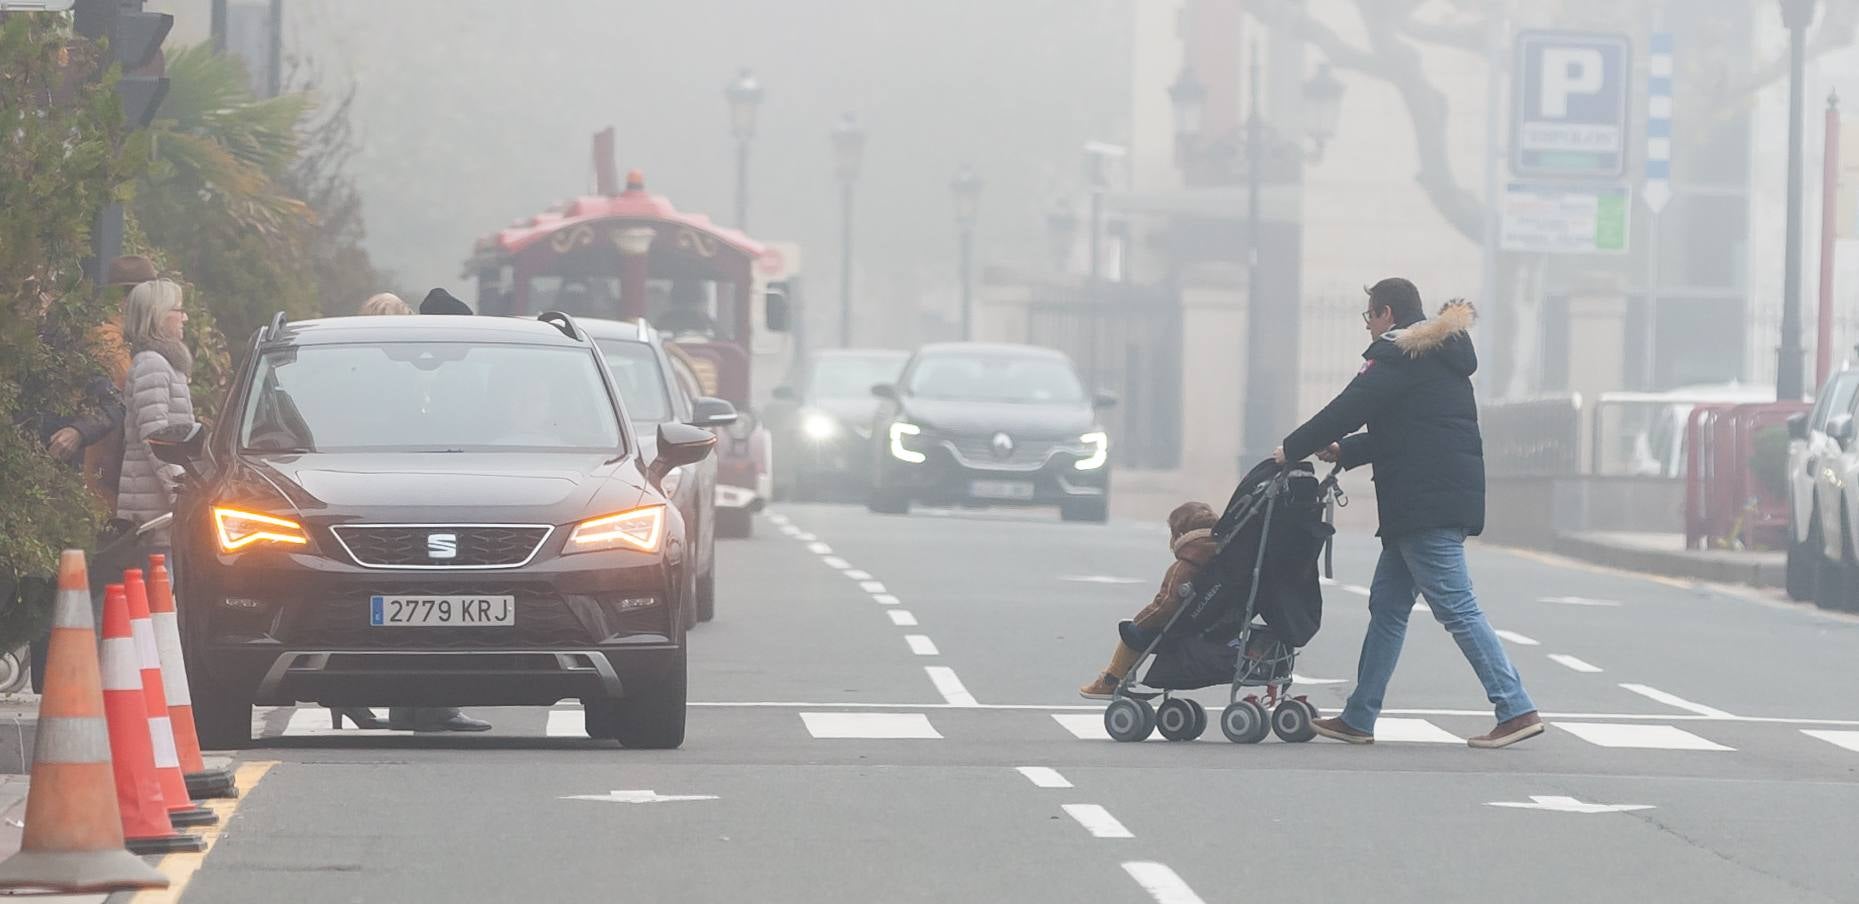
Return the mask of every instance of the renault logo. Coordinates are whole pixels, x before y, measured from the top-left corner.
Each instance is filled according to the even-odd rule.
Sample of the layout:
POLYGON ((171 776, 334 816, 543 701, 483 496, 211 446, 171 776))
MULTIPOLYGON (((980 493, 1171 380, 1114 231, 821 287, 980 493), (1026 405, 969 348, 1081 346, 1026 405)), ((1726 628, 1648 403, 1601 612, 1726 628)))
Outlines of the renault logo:
POLYGON ((996 433, 991 439, 991 449, 997 458, 1005 459, 1011 456, 1014 450, 1014 443, 1011 437, 1005 433, 996 433))
POLYGON ((434 533, 427 537, 428 558, 436 560, 457 558, 457 539, 456 534, 446 533, 434 533))

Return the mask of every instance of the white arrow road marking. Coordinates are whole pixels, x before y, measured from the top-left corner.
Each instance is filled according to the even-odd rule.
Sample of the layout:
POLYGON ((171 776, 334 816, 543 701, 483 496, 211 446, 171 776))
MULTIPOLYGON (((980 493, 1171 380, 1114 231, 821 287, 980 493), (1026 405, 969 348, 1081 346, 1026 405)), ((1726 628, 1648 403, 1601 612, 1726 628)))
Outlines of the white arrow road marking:
POLYGON ((1488 806, 1523 809, 1529 809, 1588 814, 1635 811, 1654 808, 1652 805, 1625 804, 1615 805, 1584 803, 1572 797, 1549 795, 1531 795, 1531 802, 1488 802, 1488 806))
POLYGON ((565 796, 559 799, 596 801, 622 803, 648 803, 711 800, 720 799, 714 795, 661 795, 652 790, 615 790, 603 795, 577 795, 565 796))
POLYGON ((1539 602, 1545 603, 1578 606, 1595 607, 1618 607, 1622 604, 1616 601, 1601 599, 1595 599, 1572 596, 1539 597, 1539 602))
POLYGON ((1144 579, 1101 575, 1073 575, 1059 577, 1061 581, 1093 584, 1116 585, 1131 585, 1144 583, 1144 579))

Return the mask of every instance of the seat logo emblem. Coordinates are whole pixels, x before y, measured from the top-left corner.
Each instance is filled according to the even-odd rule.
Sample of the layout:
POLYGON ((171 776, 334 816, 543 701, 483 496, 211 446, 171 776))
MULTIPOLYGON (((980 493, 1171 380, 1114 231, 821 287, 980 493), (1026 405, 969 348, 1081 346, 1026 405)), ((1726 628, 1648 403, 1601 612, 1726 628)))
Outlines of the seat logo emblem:
POLYGON ((428 558, 436 560, 457 558, 457 539, 456 534, 446 533, 434 533, 427 537, 428 558))
POLYGON ((1011 437, 1004 433, 996 433, 991 439, 991 449, 997 458, 1008 458, 1014 452, 1014 443, 1011 437))

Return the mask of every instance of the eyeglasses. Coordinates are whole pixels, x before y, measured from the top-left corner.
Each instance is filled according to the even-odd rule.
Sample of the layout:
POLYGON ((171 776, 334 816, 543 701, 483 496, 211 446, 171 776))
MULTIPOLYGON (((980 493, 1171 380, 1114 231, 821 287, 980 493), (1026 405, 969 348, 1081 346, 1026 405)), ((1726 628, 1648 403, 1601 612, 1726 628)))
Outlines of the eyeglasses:
POLYGON ((1372 324, 1377 312, 1375 311, 1363 311, 1362 316, 1365 325, 1372 324))

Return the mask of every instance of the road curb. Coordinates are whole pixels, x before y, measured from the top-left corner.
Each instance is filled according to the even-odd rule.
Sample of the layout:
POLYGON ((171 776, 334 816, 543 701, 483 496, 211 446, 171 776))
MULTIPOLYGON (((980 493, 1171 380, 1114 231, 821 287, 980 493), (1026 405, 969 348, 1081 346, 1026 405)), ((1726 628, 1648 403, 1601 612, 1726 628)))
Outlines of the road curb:
POLYGON ((1686 552, 1624 547, 1580 536, 1564 533, 1557 535, 1550 551, 1572 558, 1619 569, 1712 583, 1740 584, 1764 588, 1785 588, 1785 564, 1726 552, 1686 552))

